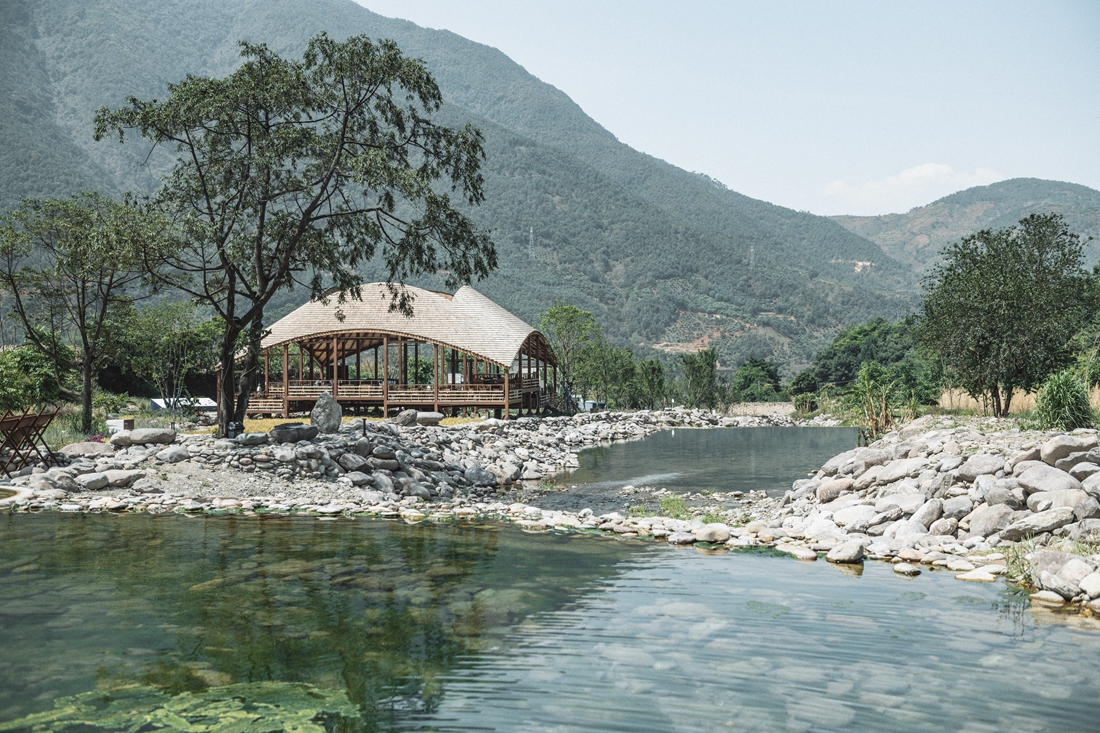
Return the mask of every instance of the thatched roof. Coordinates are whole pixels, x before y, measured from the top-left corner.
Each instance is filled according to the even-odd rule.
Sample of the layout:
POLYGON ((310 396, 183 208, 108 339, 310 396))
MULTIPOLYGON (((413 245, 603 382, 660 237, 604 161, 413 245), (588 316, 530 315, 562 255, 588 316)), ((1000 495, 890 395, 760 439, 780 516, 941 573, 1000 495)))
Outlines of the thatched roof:
POLYGON ((310 301, 274 324, 262 342, 263 349, 281 346, 285 343, 298 342, 348 334, 381 334, 398 335, 426 342, 432 342, 473 354, 506 367, 512 364, 522 345, 534 334, 542 342, 539 332, 471 287, 463 287, 452 296, 405 285, 415 296, 411 318, 390 310, 391 295, 385 283, 372 283, 361 286, 362 299, 338 303, 334 294, 327 302, 310 301))

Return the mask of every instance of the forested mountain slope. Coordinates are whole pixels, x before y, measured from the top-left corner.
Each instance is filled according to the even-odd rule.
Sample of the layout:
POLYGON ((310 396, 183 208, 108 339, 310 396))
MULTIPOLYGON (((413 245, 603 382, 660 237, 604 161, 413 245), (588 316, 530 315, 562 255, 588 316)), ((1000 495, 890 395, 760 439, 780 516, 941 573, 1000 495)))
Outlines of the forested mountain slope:
POLYGON ((1095 240, 1086 245, 1086 259, 1090 267, 1100 261, 1100 191, 1076 184, 1030 178, 1019 178, 961 191, 905 213, 871 217, 837 216, 831 218, 852 231, 877 243, 891 256, 922 271, 937 261, 942 247, 978 230, 1003 228, 1013 225, 1030 214, 1056 212, 1062 214, 1073 231, 1086 237, 1091 236, 1095 240))
MULTIPOLYGON (((894 261, 875 244, 832 221, 750 199, 700 175, 687 172, 622 145, 560 91, 538 80, 498 51, 452 34, 378 16, 347 0, 6 0, 0 7, 0 101, 6 113, 0 120, 0 208, 9 208, 23 195, 53 195, 90 188, 114 194, 126 190, 151 192, 174 158, 169 151, 150 152, 143 142, 92 142, 90 129, 96 108, 123 104, 127 96, 164 98, 167 84, 189 73, 223 76, 237 64, 237 40, 264 42, 280 54, 299 55, 309 37, 325 29, 337 38, 359 33, 392 38, 410 55, 424 58, 436 76, 448 103, 442 118, 455 124, 471 119, 486 132, 488 201, 473 216, 492 232, 500 253, 501 271, 479 287, 530 322, 558 295, 594 311, 618 342, 670 353, 714 344, 727 364, 751 355, 777 357, 793 366, 801 363, 840 326, 878 315, 897 317, 913 306, 914 279, 909 268, 894 261)), ((306 293, 297 290, 276 306, 272 318, 300 301, 306 293)))

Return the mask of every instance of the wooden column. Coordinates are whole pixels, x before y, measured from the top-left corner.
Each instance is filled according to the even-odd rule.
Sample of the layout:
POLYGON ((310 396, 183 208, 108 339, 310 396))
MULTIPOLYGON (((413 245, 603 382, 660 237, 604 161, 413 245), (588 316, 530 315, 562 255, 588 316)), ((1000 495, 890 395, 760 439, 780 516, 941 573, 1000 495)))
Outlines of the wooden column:
POLYGON ((374 358, 373 375, 374 379, 378 379, 379 373, 379 361, 378 357, 379 353, 379 346, 376 346, 374 350, 374 358))
POLYGON ((439 385, 441 368, 440 350, 438 344, 433 344, 433 410, 439 413, 439 385))
POLYGON ((338 397, 338 383, 339 369, 338 346, 338 337, 334 336, 332 340, 332 395, 335 401, 338 397))
POLYGON ((283 412, 282 417, 285 419, 289 417, 289 345, 284 342, 283 349, 283 412))
POLYGON ((298 346, 299 356, 298 363, 299 368, 298 371, 298 381, 302 382, 305 378, 304 370, 303 351, 301 344, 295 344, 298 346))
POLYGON ((505 371, 504 380, 504 408, 502 416, 504 420, 508 420, 510 411, 510 367, 505 371))
POLYGON ((389 394, 388 373, 389 351, 389 341, 388 336, 383 336, 383 418, 388 417, 388 402, 389 394))
POLYGON ((264 352, 264 385, 263 389, 265 397, 268 397, 269 371, 269 350, 265 349, 264 352))
POLYGON ((361 381, 361 340, 358 338, 355 339, 356 349, 356 379, 361 381))
POLYGON ((413 368, 413 377, 414 383, 418 383, 419 354, 419 342, 414 340, 413 347, 414 345, 413 368))

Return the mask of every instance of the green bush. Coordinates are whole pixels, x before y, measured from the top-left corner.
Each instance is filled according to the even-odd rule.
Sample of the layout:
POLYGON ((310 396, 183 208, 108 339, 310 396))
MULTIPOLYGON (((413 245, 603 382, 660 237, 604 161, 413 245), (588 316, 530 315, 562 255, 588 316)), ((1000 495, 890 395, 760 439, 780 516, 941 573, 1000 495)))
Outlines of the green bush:
POLYGON ((796 410, 802 414, 807 414, 816 411, 818 407, 815 393, 802 393, 793 396, 793 404, 796 410))
POLYGON ((1096 416, 1091 407, 1087 389, 1083 381, 1072 371, 1066 370, 1051 376, 1045 381, 1038 394, 1036 405, 1036 417, 1041 429, 1071 430, 1079 428, 1094 427, 1096 416))

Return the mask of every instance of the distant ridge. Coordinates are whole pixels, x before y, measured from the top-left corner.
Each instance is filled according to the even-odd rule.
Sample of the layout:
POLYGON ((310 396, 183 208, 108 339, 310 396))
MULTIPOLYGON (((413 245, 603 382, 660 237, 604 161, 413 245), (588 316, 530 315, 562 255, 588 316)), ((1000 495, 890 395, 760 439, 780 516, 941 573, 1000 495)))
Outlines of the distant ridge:
POLYGON ((1086 259, 1089 267, 1100 262, 1100 192, 1082 185, 1032 178, 1016 178, 988 185, 969 188, 903 214, 892 214, 872 217, 852 216, 835 216, 831 218, 851 231, 878 244, 892 257, 922 272, 937 261, 942 247, 978 230, 997 229, 1013 225, 1030 214, 1055 212, 1063 215, 1073 231, 1095 240, 1086 245, 1086 259))
MULTIPOLYGON (((613 340, 647 354, 671 354, 713 345, 726 365, 751 355, 771 357, 797 369, 841 326, 876 316, 901 317, 914 306, 915 280, 911 268, 894 260, 876 244, 831 220, 751 199, 710 180, 629 148, 589 117, 563 92, 542 82, 499 51, 450 33, 380 16, 346 0, 9 0, 0 6, 0 208, 9 208, 23 196, 58 195, 83 189, 152 192, 174 159, 168 150, 148 157, 145 143, 91 142, 92 118, 97 107, 122 105, 128 95, 164 98, 167 84, 189 73, 223 76, 237 64, 237 40, 264 42, 280 54, 299 55, 309 37, 325 29, 338 39, 355 33, 395 39, 407 54, 424 59, 439 81, 448 105, 440 118, 453 125, 473 121, 486 133, 486 204, 474 212, 475 220, 492 231, 500 253, 501 271, 476 287, 530 323, 559 295, 596 314, 613 340)), ((302 303, 306 293, 295 290, 273 306, 269 323, 302 303)), ((363 279, 376 280, 381 270, 367 266, 363 279)))

